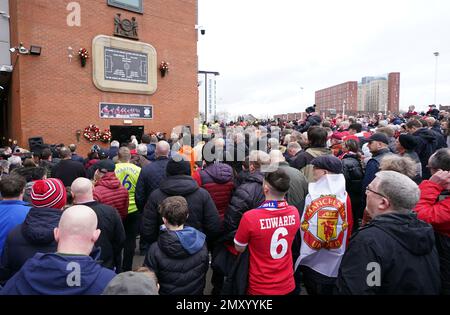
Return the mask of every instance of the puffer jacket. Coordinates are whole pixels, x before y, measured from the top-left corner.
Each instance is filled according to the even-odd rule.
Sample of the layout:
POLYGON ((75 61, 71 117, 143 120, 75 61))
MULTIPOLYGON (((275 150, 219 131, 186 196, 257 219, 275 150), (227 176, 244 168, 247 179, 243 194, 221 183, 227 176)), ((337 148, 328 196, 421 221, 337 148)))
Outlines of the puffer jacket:
POLYGON ((238 187, 236 189, 231 199, 230 204, 224 218, 223 226, 224 232, 224 241, 233 241, 236 232, 243 214, 249 210, 259 207, 265 200, 262 184, 263 184, 264 175, 259 170, 244 177, 243 183, 238 187))
POLYGON ((108 172, 95 184, 94 193, 94 199, 99 202, 103 204, 111 206, 117 210, 122 220, 124 220, 128 214, 129 199, 129 195, 127 190, 121 184, 114 172, 108 172))
POLYGON ((436 235, 436 243, 440 259, 440 268, 443 294, 450 294, 450 199, 448 195, 442 197, 441 195, 445 190, 445 188, 429 180, 425 180, 419 186, 421 193, 420 199, 414 210, 418 213, 418 218, 432 225, 436 235))
POLYGON ((209 242, 214 240, 220 233, 220 218, 216 207, 209 193, 204 189, 199 187, 191 176, 183 175, 170 176, 161 182, 160 187, 151 193, 150 197, 144 209, 141 224, 141 236, 147 243, 151 244, 158 240, 159 228, 163 222, 158 210, 160 203, 167 198, 173 196, 181 196, 185 198, 188 204, 189 212, 189 216, 186 222, 186 226, 192 227, 206 234, 209 242))
POLYGON ((9 233, 5 243, 3 254, 0 261, 0 284, 5 282, 11 278, 14 274, 18 272, 28 259, 32 258, 37 253, 49 253, 56 252, 57 244, 54 238, 54 228, 58 227, 62 211, 58 209, 44 208, 31 208, 23 224, 17 226, 9 233))
POLYGON ((211 196, 217 208, 221 221, 223 221, 224 216, 227 209, 229 205, 234 187, 234 181, 233 170, 231 166, 221 163, 213 164, 207 167, 199 172, 199 180, 198 184, 203 188, 207 190, 211 196))
POLYGON ((206 275, 209 265, 209 258, 208 251, 205 240, 206 236, 202 233, 191 227, 187 227, 180 231, 170 231, 164 228, 156 243, 152 244, 145 259, 144 265, 154 271, 158 279, 160 286, 159 294, 164 295, 203 295, 206 281, 206 275))

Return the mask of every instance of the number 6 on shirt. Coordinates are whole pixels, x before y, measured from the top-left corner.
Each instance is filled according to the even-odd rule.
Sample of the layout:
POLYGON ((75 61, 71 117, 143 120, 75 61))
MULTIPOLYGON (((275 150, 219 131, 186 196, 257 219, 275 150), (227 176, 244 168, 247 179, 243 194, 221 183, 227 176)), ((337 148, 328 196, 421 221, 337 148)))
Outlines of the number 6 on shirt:
POLYGON ((278 259, 282 259, 286 254, 288 250, 288 243, 286 239, 282 238, 280 238, 280 235, 285 238, 288 234, 288 230, 286 228, 282 227, 277 229, 272 236, 271 240, 270 253, 273 259, 277 260, 278 259), (281 251, 279 254, 277 250, 280 245, 281 247, 281 251))

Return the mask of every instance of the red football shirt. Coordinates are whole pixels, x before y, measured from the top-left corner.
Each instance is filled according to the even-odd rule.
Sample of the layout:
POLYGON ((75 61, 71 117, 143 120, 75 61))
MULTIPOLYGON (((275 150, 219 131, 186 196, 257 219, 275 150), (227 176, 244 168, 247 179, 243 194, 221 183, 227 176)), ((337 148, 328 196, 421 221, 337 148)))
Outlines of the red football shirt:
POLYGON ((295 286, 292 253, 291 250, 292 243, 300 227, 300 219, 298 210, 294 206, 290 206, 285 202, 277 202, 267 201, 264 205, 257 209, 252 210, 245 213, 242 218, 237 232, 235 236, 235 243, 240 246, 248 246, 250 255, 249 270, 249 283, 247 293, 251 295, 284 295, 293 291, 295 286))

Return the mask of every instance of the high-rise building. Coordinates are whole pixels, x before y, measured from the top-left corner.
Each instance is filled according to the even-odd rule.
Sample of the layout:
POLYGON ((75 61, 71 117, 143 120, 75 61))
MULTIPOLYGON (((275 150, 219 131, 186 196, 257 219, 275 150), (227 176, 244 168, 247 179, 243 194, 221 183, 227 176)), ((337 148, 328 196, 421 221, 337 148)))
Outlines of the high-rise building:
POLYGON ((345 114, 354 114, 358 112, 399 112, 400 77, 400 73, 389 73, 388 75, 382 76, 373 76, 363 77, 360 82, 351 81, 321 90, 316 92, 316 105, 321 112, 336 114, 342 113, 345 109, 345 114))

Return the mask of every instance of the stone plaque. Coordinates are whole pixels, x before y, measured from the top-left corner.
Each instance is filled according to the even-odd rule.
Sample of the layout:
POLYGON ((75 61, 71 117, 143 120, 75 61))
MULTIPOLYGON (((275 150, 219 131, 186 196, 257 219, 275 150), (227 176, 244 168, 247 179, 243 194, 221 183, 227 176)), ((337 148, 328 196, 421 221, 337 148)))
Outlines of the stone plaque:
POLYGON ((96 87, 102 91, 141 94, 152 94, 156 92, 157 88, 157 56, 155 48, 149 44, 127 40, 115 37, 101 35, 94 38, 93 43, 92 55, 93 61, 93 80, 96 87))
POLYGON ((147 67, 148 59, 148 54, 139 53, 112 48, 105 47, 105 80, 122 81, 128 82, 143 83, 148 84, 148 79, 147 67))

